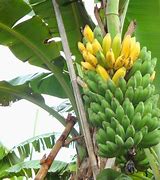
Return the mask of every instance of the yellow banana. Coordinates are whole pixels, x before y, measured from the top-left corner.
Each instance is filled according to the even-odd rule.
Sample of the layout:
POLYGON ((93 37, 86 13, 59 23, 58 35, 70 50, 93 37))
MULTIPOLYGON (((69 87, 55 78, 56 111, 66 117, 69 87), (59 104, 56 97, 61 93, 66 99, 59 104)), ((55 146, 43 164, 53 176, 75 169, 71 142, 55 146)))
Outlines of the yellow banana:
POLYGON ((85 49, 82 53, 83 58, 85 61, 90 63, 88 57, 88 53, 85 49))
POLYGON ((86 45, 86 50, 92 54, 93 54, 93 50, 92 45, 90 42, 87 42, 86 45))
POLYGON ((132 51, 136 43, 136 39, 137 38, 133 37, 131 39, 130 52, 132 51))
POLYGON ((89 52, 88 53, 88 59, 90 63, 94 66, 96 66, 98 62, 97 58, 92 54, 89 52))
POLYGON ((129 35, 127 35, 124 39, 122 43, 122 46, 121 55, 124 55, 126 59, 129 55, 130 51, 131 40, 131 36, 129 35))
POLYGON ((101 44, 97 41, 99 40, 95 39, 94 40, 92 44, 93 53, 95 56, 98 51, 102 51, 102 49, 101 44))
POLYGON ((84 69, 91 70, 95 70, 95 67, 88 62, 83 62, 82 60, 81 64, 84 69))
POLYGON ((129 57, 130 58, 126 58, 124 62, 124 66, 127 70, 130 69, 133 65, 133 60, 129 57))
POLYGON ((110 33, 107 33, 103 39, 102 43, 103 51, 103 52, 105 56, 107 52, 111 47, 111 37, 110 33))
POLYGON ((97 58, 89 52, 85 51, 84 50, 82 54, 85 61, 90 63, 91 65, 96 66, 98 62, 97 58))
POLYGON ((105 68, 104 69, 101 65, 97 65, 96 70, 99 75, 105 80, 111 79, 110 78, 110 77, 108 73, 105 68))
POLYGON ((150 79, 152 82, 155 78, 156 72, 154 70, 151 76, 150 75, 150 79))
POLYGON ((124 63, 124 59, 125 59, 124 55, 119 56, 116 60, 114 66, 115 71, 116 70, 122 67, 123 67, 124 63))
POLYGON ((113 52, 111 48, 107 53, 106 56, 106 60, 109 67, 109 68, 113 68, 115 61, 114 53, 113 52))
POLYGON ((79 42, 78 43, 78 48, 81 53, 86 49, 83 43, 79 42))
POLYGON ((123 67, 121 67, 121 68, 117 70, 112 78, 112 80, 117 86, 119 82, 119 79, 125 77, 126 73, 126 69, 123 67))
POLYGON ((90 27, 87 25, 86 25, 83 31, 83 34, 86 39, 90 42, 93 42, 94 38, 94 34, 90 27))
POLYGON ((133 61, 134 62, 138 57, 140 53, 140 43, 138 42, 136 42, 134 46, 131 50, 129 58, 130 56, 133 61))
POLYGON ((116 60, 117 58, 120 54, 121 48, 121 39, 120 34, 117 34, 114 38, 112 44, 112 48, 115 58, 116 60))

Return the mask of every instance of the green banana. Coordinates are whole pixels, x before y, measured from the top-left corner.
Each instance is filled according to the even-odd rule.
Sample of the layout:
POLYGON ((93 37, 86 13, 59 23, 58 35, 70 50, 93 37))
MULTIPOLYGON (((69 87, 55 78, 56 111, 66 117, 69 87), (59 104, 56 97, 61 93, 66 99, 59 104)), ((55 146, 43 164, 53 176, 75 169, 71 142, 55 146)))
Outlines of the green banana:
POLYGON ((115 83, 114 83, 110 78, 107 82, 108 87, 113 94, 115 93, 116 87, 115 83))
POLYGON ((138 105, 137 105, 135 109, 135 113, 139 112, 142 116, 144 112, 144 104, 141 100, 141 103, 140 101, 138 105))
POLYGON ((134 143, 136 146, 142 141, 143 137, 143 135, 141 131, 137 132, 136 131, 134 138, 133 136, 134 143))
POLYGON ((105 110, 105 108, 111 108, 110 104, 104 99, 102 99, 100 105, 101 103, 101 107, 105 110))
POLYGON ((84 45, 86 45, 88 41, 86 37, 83 37, 82 41, 84 45))
POLYGON ((132 86, 128 87, 125 94, 125 98, 128 98, 131 102, 133 100, 134 94, 134 90, 132 86))
POLYGON ((122 120, 121 124, 123 127, 125 131, 126 131, 130 124, 130 120, 127 115, 124 115, 122 120))
POLYGON ((105 144, 103 144, 99 143, 98 146, 98 154, 102 154, 106 155, 103 157, 107 157, 105 156, 108 155, 107 151, 108 149, 107 145, 105 144))
POLYGON ((136 71, 136 73, 134 75, 136 82, 136 84, 137 86, 141 86, 142 82, 142 75, 140 71, 136 71))
MULTIPOLYGON (((105 138, 102 138, 102 135, 104 134, 100 135, 102 134, 97 132, 96 135, 96 139, 98 143, 105 144, 106 142, 105 138)), ((103 133, 103 131, 101 132, 103 133)))
POLYGON ((99 155, 102 154, 102 157, 105 153, 105 155, 104 157, 106 157, 110 158, 115 156, 116 155, 116 151, 115 150, 117 149, 114 149, 118 146, 115 145, 114 147, 114 143, 112 146, 112 143, 109 143, 105 144, 98 144, 99 149, 98 152, 99 155))
POLYGON ((97 117, 97 114, 93 112, 91 108, 88 108, 88 110, 89 120, 92 125, 96 127, 101 127, 102 126, 101 123, 98 119, 100 117, 97 117))
POLYGON ((145 115, 152 112, 152 105, 153 107, 152 102, 147 102, 146 104, 145 102, 144 111, 143 115, 145 115))
POLYGON ((160 130, 156 130, 158 129, 155 130, 151 132, 149 132, 144 136, 143 137, 143 138, 140 144, 140 147, 147 148, 152 147, 150 146, 158 145, 156 144, 160 143, 160 130))
POLYGON ((125 148, 128 149, 132 148, 134 145, 134 141, 132 137, 131 137, 127 138, 127 139, 124 144, 125 148))
POLYGON ((127 84, 125 79, 124 78, 120 78, 119 81, 119 86, 123 93, 124 94, 127 88, 127 84))
POLYGON ((102 123, 104 121, 106 121, 106 117, 104 113, 102 112, 98 112, 97 116, 98 116, 99 121, 102 123))
POLYGON ((140 56, 139 57, 144 61, 142 62, 146 61, 150 61, 151 59, 151 52, 146 50, 148 49, 145 47, 143 47, 140 53, 140 56))
POLYGON ((117 152, 117 149, 118 147, 115 143, 108 141, 107 140, 106 144, 108 148, 108 152, 112 153, 114 155, 111 157, 114 157, 117 152))
POLYGON ((151 85, 150 84, 144 89, 143 90, 143 96, 141 96, 141 100, 144 101, 146 101, 151 95, 153 90, 151 85))
POLYGON ((96 58, 98 59, 98 63, 102 66, 107 69, 109 68, 109 64, 108 64, 102 51, 98 51, 96 54, 96 58))
POLYGON ((160 119, 156 117, 152 118, 151 117, 147 119, 146 125, 148 126, 148 130, 149 132, 154 130, 158 128, 160 128, 160 119))
POLYGON ((140 102, 143 97, 143 87, 142 86, 138 86, 135 90, 134 96, 133 99, 133 103, 136 105, 140 102))
POLYGON ((144 61, 142 64, 142 65, 140 70, 142 75, 144 76, 144 75, 149 73, 149 75, 152 71, 152 66, 151 61, 144 61))
POLYGON ((105 94, 105 98, 107 102, 111 104, 111 99, 112 101, 113 96, 112 92, 108 89, 107 89, 105 94))
POLYGON ((145 115, 144 115, 141 120, 141 125, 142 123, 141 130, 143 126, 147 125, 148 128, 147 122, 151 119, 151 114, 149 113, 145 115))
POLYGON ((93 32, 94 34, 95 39, 97 39, 98 40, 100 44, 102 44, 103 38, 103 34, 99 26, 96 26, 93 32))
POLYGON ((143 122, 142 120, 141 113, 137 112, 134 116, 132 121, 132 125, 133 125, 135 130, 140 130, 145 124, 144 120, 143 122))
POLYGON ((124 140, 125 140, 125 132, 123 126, 119 124, 117 124, 116 131, 117 134, 124 140))
POLYGON ((122 105, 125 113, 131 121, 132 117, 133 119, 134 113, 134 106, 133 105, 128 98, 126 98, 123 103, 123 105, 122 105))
POLYGON ((99 112, 103 112, 103 108, 97 103, 93 102, 90 103, 90 108, 91 108, 93 112, 98 113, 99 112))
POLYGON ((120 88, 116 88, 115 93, 116 94, 114 94, 117 100, 121 103, 122 103, 123 99, 123 93, 121 89, 120 88))
POLYGON ((86 75, 89 80, 90 78, 90 80, 95 82, 96 80, 96 73, 97 75, 96 71, 87 70, 89 71, 85 71, 85 77, 86 75))
POLYGON ((137 59, 133 66, 129 72, 127 76, 127 80, 128 79, 132 76, 138 71, 141 69, 142 61, 141 59, 137 59))
POLYGON ((86 95, 83 96, 83 100, 84 100, 86 105, 89 105, 91 101, 89 97, 86 95))
POLYGON ((84 94, 88 96, 91 102, 95 102, 99 103, 99 100, 97 99, 97 95, 98 94, 94 93, 87 88, 83 88, 83 90, 84 94))
POLYGON ((106 153, 104 151, 103 153, 101 149, 100 151, 100 145, 99 147, 98 154, 101 158, 102 157, 106 158, 106 153))
POLYGON ((151 82, 150 79, 150 74, 145 74, 142 79, 142 84, 143 88, 146 88, 149 84, 151 82))
POLYGON ((101 128, 100 128, 97 133, 96 136, 96 138, 99 138, 97 139, 98 143, 99 143, 105 144, 107 140, 107 138, 106 131, 101 128), (99 140, 99 141, 98 142, 98 140, 99 140), (104 143, 102 143, 102 142, 103 142, 104 143))
POLYGON ((146 100, 145 103, 145 104, 150 103, 152 103, 152 107, 154 108, 158 108, 157 107, 159 100, 159 94, 155 94, 157 95, 153 95, 146 100))
POLYGON ((130 76, 132 77, 128 80, 127 85, 127 87, 131 87, 129 86, 133 87, 134 90, 137 86, 136 84, 136 80, 134 76, 130 76))
POLYGON ((111 118, 117 116, 115 114, 110 108, 106 108, 105 111, 106 119, 109 123, 111 119, 111 118))
POLYGON ((130 137, 134 137, 135 135, 135 130, 133 125, 129 125, 126 131, 126 139, 130 137))
POLYGON ((111 103, 111 107, 114 112, 115 112, 118 106, 120 106, 120 105, 119 101, 115 98, 112 98, 111 103))
POLYGON ((99 81, 98 84, 98 91, 100 95, 104 96, 107 88, 107 85, 104 80, 103 81, 99 81))
POLYGON ((107 127, 106 130, 107 141, 111 141, 114 142, 115 141, 115 137, 116 133, 115 132, 111 127, 107 127))
POLYGON ((159 108, 156 108, 152 109, 152 110, 151 114, 152 112, 152 117, 156 117, 160 118, 160 109, 159 108))
MULTIPOLYGON (((97 83, 102 81, 105 82, 103 78, 97 72, 95 76, 95 81, 97 83)), ((96 72, 96 71, 95 71, 96 72)))
POLYGON ((121 137, 121 135, 120 137, 117 133, 115 136, 115 143, 116 143, 118 147, 123 147, 124 145, 124 141, 121 137))
POLYGON ((115 130, 116 130, 116 128, 119 123, 119 121, 114 117, 111 118, 110 127, 115 130))
POLYGON ((142 133, 143 137, 147 135, 146 134, 148 133, 148 127, 146 125, 140 130, 142 133))
POLYGON ((139 58, 143 60, 145 60, 146 55, 147 51, 147 47, 143 47, 140 52, 139 58))
POLYGON ((98 88, 97 84, 93 81, 89 79, 87 79, 86 82, 89 88, 90 89, 92 89, 90 90, 96 93, 98 92, 98 88))
POLYGON ((153 73, 157 63, 157 58, 153 58, 151 61, 151 66, 150 75, 152 75, 152 73, 153 73))
POLYGON ((110 127, 110 123, 106 121, 103 121, 102 124, 103 129, 106 131, 107 127, 110 127))
POLYGON ((124 116, 125 115, 123 107, 120 105, 116 108, 116 116, 117 120, 121 123, 124 116))

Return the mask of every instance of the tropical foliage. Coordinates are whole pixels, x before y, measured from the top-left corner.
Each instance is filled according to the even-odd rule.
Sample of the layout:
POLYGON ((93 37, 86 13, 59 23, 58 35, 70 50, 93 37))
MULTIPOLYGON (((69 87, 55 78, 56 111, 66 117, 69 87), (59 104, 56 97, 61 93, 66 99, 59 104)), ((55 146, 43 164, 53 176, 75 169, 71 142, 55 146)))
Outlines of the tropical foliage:
MULTIPOLYGON (((13 54, 21 61, 28 62, 32 65, 44 68, 45 72, 26 75, 17 77, 9 81, 0 81, 0 104, 3 106, 8 106, 11 102, 15 102, 20 100, 25 99, 41 107, 58 120, 65 126, 66 124, 62 112, 75 112, 77 116, 77 108, 71 84, 71 81, 67 67, 66 62, 56 18, 52 2, 52 0, 0 0, 0 44, 8 47, 13 54), (43 94, 54 96, 61 98, 68 98, 70 103, 66 103, 66 106, 62 107, 58 107, 54 109, 46 104, 43 94)), ((159 11, 160 5, 158 0, 153 1, 123 0, 119 0, 119 10, 121 21, 124 25, 122 30, 124 35, 131 20, 136 20, 136 29, 134 34, 142 46, 147 46, 152 53, 152 57, 156 57, 160 59, 159 43, 160 25, 160 18, 159 11), (124 22, 126 4, 129 3, 126 17, 124 22)), ((56 143, 54 142, 55 134, 46 134, 31 139, 22 143, 11 150, 7 150, 1 143, 0 148, 0 179, 7 178, 13 178, 14 176, 22 178, 24 176, 28 178, 34 176, 40 166, 39 161, 30 159, 33 151, 39 151, 50 148, 56 143)), ((79 65, 82 59, 82 57, 77 47, 77 42, 82 40, 82 35, 81 31, 87 23, 92 28, 96 27, 84 6, 82 0, 60 0, 58 3, 63 20, 69 44, 72 54, 73 61, 75 66, 79 70, 79 65)), ((65 162, 54 161, 48 174, 48 179, 54 175, 58 179, 68 179, 72 170, 65 162)), ((102 179, 103 173, 108 180, 112 175, 117 177, 126 175, 117 173, 109 169, 107 171, 103 171, 97 178, 102 179), (109 173, 111 176, 107 177, 109 173)), ((80 144, 76 143, 78 158, 86 157, 86 148, 80 144)), ((105 7, 104 9, 103 4, 100 0, 94 2, 102 4, 101 8, 98 10, 100 15, 101 21, 106 25, 105 7)), ((160 87, 159 79, 160 73, 159 69, 160 64, 158 60, 156 70, 156 77, 155 84, 157 91, 160 87)), ((75 129, 73 129, 72 135, 82 135, 75 129)), ((137 174, 134 176, 140 179, 142 174, 137 174)), ((160 155, 158 152, 156 158, 160 160, 160 155)), ((158 145, 155 150, 157 153, 159 150, 158 145)), ((81 71, 76 72, 80 73, 81 71)))

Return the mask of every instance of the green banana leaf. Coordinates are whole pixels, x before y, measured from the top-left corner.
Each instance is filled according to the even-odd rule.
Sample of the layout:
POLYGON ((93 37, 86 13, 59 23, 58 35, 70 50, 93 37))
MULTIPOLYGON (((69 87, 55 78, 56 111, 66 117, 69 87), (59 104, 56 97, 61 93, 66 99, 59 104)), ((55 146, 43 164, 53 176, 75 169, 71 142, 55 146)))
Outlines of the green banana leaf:
POLYGON ((40 152, 47 149, 51 149, 54 146, 55 142, 55 136, 59 135, 56 133, 46 133, 48 134, 44 134, 36 136, 25 141, 21 143, 16 146, 14 146, 9 152, 8 150, 0 161, 0 163, 4 161, 5 160, 11 163, 12 164, 16 164, 14 163, 25 161, 23 160, 31 156, 33 149, 35 153, 36 152, 40 152))
POLYGON ((0 160, 4 158, 6 155, 7 153, 8 155, 8 149, 5 147, 4 146, 0 141, 0 160))
POLYGON ((159 45, 160 39, 160 1, 158 0, 151 1, 149 0, 142 1, 136 0, 130 0, 130 2, 125 23, 127 24, 132 20, 136 20, 137 24, 135 33, 137 40, 141 43, 141 47, 146 46, 152 53, 152 57, 157 57, 158 59, 157 65, 156 68, 156 76, 155 83, 157 91, 159 91, 160 87, 160 49, 159 45))
MULTIPOLYGON (((41 150, 45 150, 49 148, 52 148, 55 143, 55 139, 56 133, 49 133, 37 136, 36 136, 25 141, 14 147, 10 150, 7 150, 2 144, 0 150, 2 157, 1 155, 0 162, 0 180, 4 175, 8 174, 8 169, 12 168, 12 166, 17 166, 17 164, 24 162, 25 159, 31 156, 33 151, 36 152, 40 152, 41 150), (2 153, 2 149, 3 151, 3 156, 2 153)), ((16 171, 14 172, 13 170, 13 173, 16 173, 16 171)))
POLYGON ((52 37, 49 32, 49 30, 47 26, 38 16, 34 16, 27 20, 20 23, 18 23, 19 20, 30 12, 31 10, 30 6, 25 3, 21 0, 22 1, 10 0, 0 0, 0 32, 1 30, 0 37, 0 44, 4 45, 9 47, 11 51, 15 54, 17 58, 23 61, 28 61, 32 64, 45 68, 47 68, 45 64, 45 62, 51 63, 54 59, 59 57, 61 48, 60 47, 60 43, 53 42, 49 44, 44 44, 45 40, 52 37), (26 11, 22 11, 22 9, 27 9, 26 11), (9 13, 5 12, 9 10, 9 13))
MULTIPOLYGON (((10 104, 11 102, 15 102, 21 99, 25 99, 39 106, 45 110, 49 113, 54 117, 60 121, 63 125, 66 125, 65 119, 57 112, 52 108, 46 105, 45 102, 45 101, 42 95, 33 91, 33 89, 31 89, 29 81, 31 81, 31 79, 35 80, 36 74, 35 76, 31 76, 23 79, 21 82, 17 80, 18 78, 15 79, 9 82, 5 81, 0 81, 0 105, 5 106, 11 105, 10 104)), ((37 85, 39 84, 36 81, 37 85)), ((44 76, 43 73, 42 76, 44 76)), ((22 79, 20 78, 19 78, 20 80, 22 79)))
MULTIPOLYGON (((11 178, 15 176, 17 177, 22 176, 29 178, 32 178, 33 176, 33 172, 36 173, 37 173, 38 169, 40 168, 40 164, 39 160, 30 160, 32 161, 28 161, 17 163, 17 164, 10 167, 5 170, 0 172, 0 179, 9 178, 11 178)), ((60 180, 63 176, 65 178, 68 165, 67 163, 61 161, 57 161, 55 160, 51 166, 49 170, 48 176, 52 175, 52 177, 55 177, 60 180)))
MULTIPOLYGON (((58 1, 60 9, 60 10, 67 35, 68 40, 71 51, 74 56, 76 56, 76 61, 79 62, 81 61, 81 56, 77 48, 77 42, 81 40, 81 27, 84 27, 85 24, 90 24, 88 25, 94 26, 94 25, 91 19, 88 15, 86 11, 82 2, 83 1, 73 0, 61 0, 59 1, 58 1)), ((53 33, 54 37, 59 37, 59 33, 56 18, 53 7, 52 0, 29 0, 29 2, 35 14, 41 17, 48 25, 51 33, 53 33)))
MULTIPOLYGON (((18 77, 15 78, 9 81, 0 81, 0 103, 2 106, 6 106, 13 102, 17 101, 23 98, 23 95, 28 95, 28 96, 37 98, 37 100, 42 100, 40 101, 44 102, 44 100, 42 96, 39 94, 45 94, 59 97, 60 98, 67 98, 67 97, 63 89, 60 92, 59 90, 61 87, 55 76, 50 73, 37 73, 33 74, 30 74, 18 77)), ((66 75, 66 81, 68 81, 69 83, 69 78, 67 73, 66 75)))

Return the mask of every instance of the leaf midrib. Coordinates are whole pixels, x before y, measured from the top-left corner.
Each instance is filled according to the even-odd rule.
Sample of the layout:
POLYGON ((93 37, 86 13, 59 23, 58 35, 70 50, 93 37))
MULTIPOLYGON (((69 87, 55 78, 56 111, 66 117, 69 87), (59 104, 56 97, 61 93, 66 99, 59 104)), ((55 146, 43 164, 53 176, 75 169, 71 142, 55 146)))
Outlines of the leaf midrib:
POLYGON ((74 109, 76 109, 76 105, 75 102, 74 97, 71 90, 65 80, 62 74, 62 73, 54 64, 50 63, 50 61, 48 57, 39 49, 30 41, 24 36, 13 29, 4 24, 0 22, 0 28, 1 28, 6 31, 8 32, 22 42, 33 51, 35 55, 39 57, 39 60, 40 58, 54 74, 57 79, 66 93, 71 102, 74 109))

